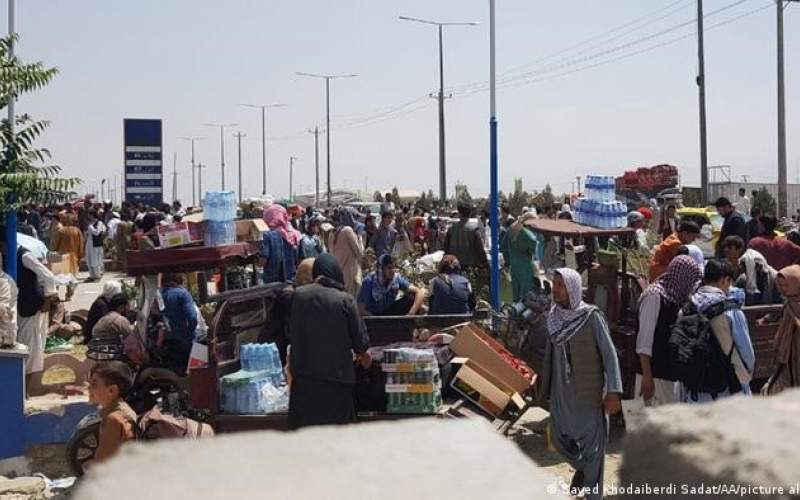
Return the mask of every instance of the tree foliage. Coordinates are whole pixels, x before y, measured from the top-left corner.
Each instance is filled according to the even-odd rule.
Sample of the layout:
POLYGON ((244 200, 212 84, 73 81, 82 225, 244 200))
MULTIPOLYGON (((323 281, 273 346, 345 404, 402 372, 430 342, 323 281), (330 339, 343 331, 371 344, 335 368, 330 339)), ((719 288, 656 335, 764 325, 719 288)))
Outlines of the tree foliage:
POLYGON ((756 208, 760 209, 762 214, 774 216, 777 212, 777 203, 775 199, 764 186, 755 193, 752 201, 752 208, 756 208))
MULTIPOLYGON (((5 117, 0 124, 0 211, 4 212, 17 209, 23 204, 32 202, 48 204, 64 200, 74 194, 72 190, 80 183, 79 179, 60 177, 61 167, 49 163, 51 158, 50 150, 35 147, 34 143, 50 125, 47 120, 36 120, 28 114, 14 116, 12 132, 12 123, 5 117)), ((16 34, 5 38, 0 38, 0 112, 5 112, 10 102, 17 99, 20 95, 38 90, 50 83, 57 73, 57 68, 46 68, 42 62, 23 63, 15 56, 11 58, 10 49, 17 39, 16 34)))
POLYGON ((382 202, 384 201, 384 197, 382 193, 379 191, 375 191, 373 195, 373 201, 376 202, 382 202))

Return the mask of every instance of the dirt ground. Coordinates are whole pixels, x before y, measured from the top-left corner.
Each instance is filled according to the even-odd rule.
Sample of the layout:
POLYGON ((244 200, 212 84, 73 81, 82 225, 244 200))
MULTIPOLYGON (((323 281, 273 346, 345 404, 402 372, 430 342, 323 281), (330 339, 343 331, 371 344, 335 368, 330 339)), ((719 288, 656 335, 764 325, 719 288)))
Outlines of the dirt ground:
MULTIPOLYGON (((549 413, 539 408, 531 408, 520 420, 517 425, 509 431, 508 437, 513 440, 528 457, 547 472, 557 477, 567 485, 571 482, 574 470, 554 448, 548 448, 546 430, 549 419, 549 413)), ((612 429, 610 440, 607 448, 604 474, 605 484, 619 484, 619 470, 621 463, 621 432, 616 429, 612 429)))

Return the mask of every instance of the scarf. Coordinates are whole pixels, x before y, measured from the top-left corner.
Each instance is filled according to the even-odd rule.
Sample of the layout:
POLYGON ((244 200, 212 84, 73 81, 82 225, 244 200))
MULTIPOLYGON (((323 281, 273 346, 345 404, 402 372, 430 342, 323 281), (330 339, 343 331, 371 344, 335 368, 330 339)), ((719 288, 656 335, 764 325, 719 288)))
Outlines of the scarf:
POLYGON ((582 280, 580 274, 570 268, 560 268, 554 273, 562 278, 566 286, 569 297, 569 308, 565 308, 555 302, 551 308, 547 321, 548 330, 553 343, 558 346, 562 346, 572 338, 583 326, 596 308, 582 301, 582 280))
POLYGON ((776 362, 779 364, 788 364, 791 354, 792 343, 793 337, 800 328, 800 296, 800 265, 792 265, 781 270, 777 276, 777 286, 785 301, 785 305, 782 319, 775 337, 774 344, 776 348, 776 362))
POLYGON ((758 277, 757 266, 760 265, 768 274, 770 269, 766 260, 763 255, 756 251, 749 248, 739 259, 739 263, 745 265, 746 285, 746 289, 747 293, 754 294, 760 293, 757 282, 758 277))
POLYGON ((510 233, 510 237, 512 242, 516 240, 519 234, 527 222, 537 219, 539 218, 535 213, 527 212, 522 214, 519 218, 511 227, 509 231, 510 233))
POLYGON ((382 302, 387 295, 395 295, 399 290, 399 281, 397 273, 387 285, 384 276, 384 267, 393 262, 391 255, 385 254, 378 259, 375 275, 375 280, 372 289, 372 297, 377 302, 382 302))
POLYGON ((316 282, 326 287, 344 290, 344 276, 337 260, 332 254, 322 254, 313 261, 312 276, 316 282))
POLYGON ((692 258, 686 255, 682 255, 675 258, 670 264, 664 274, 648 286, 641 295, 640 302, 645 296, 657 295, 666 299, 670 302, 676 305, 682 305, 689 299, 697 284, 702 278, 703 274, 700 268, 692 258))
POLYGON ((691 297, 691 301, 698 311, 702 313, 715 306, 725 301, 727 297, 723 291, 716 287, 704 285, 700 287, 696 293, 691 297))
POLYGON ((263 219, 268 226, 272 230, 278 231, 284 240, 292 246, 296 247, 300 241, 301 235, 298 231, 291 226, 286 209, 280 205, 274 204, 264 210, 263 219))

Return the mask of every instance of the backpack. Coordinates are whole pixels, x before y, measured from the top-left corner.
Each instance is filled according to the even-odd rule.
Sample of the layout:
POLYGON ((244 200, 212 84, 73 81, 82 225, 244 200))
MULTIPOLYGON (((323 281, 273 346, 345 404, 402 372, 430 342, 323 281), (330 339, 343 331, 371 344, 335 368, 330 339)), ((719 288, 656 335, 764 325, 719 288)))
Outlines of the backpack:
POLYGON ((668 343, 670 368, 695 401, 698 393, 710 393, 715 400, 718 394, 728 390, 732 394, 740 391, 741 387, 731 361, 734 346, 728 354, 723 352, 712 330, 711 320, 727 311, 737 307, 734 302, 726 300, 700 313, 691 301, 684 309, 672 329, 668 343))
POLYGON ((137 438, 143 440, 168 439, 172 438, 199 439, 215 436, 212 428, 209 424, 198 422, 185 417, 162 413, 157 405, 140 417, 137 426, 137 438))

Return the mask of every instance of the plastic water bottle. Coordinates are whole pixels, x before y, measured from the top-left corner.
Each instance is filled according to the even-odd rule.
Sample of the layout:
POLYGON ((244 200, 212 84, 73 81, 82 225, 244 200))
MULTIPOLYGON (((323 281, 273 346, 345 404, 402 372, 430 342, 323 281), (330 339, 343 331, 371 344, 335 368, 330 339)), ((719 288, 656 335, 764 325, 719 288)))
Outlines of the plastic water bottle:
POLYGON ((271 362, 273 369, 279 372, 282 370, 281 359, 280 361, 280 356, 276 343, 270 344, 271 356, 271 362))
POLYGON ((594 200, 594 176, 589 175, 587 178, 585 187, 586 193, 586 198, 589 200, 594 200))
POLYGON ((619 219, 617 228, 618 227, 625 227, 627 224, 627 208, 625 203, 623 202, 618 202, 619 204, 619 219))
POLYGON ((245 371, 250 371, 250 365, 249 352, 250 348, 249 344, 245 344, 240 347, 240 357, 241 369, 245 371))

